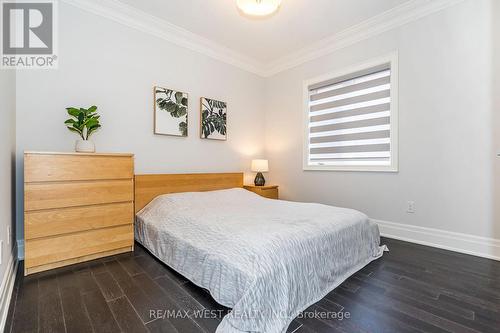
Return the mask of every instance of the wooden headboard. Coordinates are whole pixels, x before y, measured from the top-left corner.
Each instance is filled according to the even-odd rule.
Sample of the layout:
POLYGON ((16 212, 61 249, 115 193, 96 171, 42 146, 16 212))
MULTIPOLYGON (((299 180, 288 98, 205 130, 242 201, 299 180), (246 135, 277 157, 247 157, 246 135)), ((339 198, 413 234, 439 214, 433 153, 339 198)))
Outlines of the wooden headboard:
POLYGON ((201 173, 197 174, 153 174, 135 175, 135 214, 139 211, 158 195, 170 193, 206 191, 243 187, 243 173, 201 173))

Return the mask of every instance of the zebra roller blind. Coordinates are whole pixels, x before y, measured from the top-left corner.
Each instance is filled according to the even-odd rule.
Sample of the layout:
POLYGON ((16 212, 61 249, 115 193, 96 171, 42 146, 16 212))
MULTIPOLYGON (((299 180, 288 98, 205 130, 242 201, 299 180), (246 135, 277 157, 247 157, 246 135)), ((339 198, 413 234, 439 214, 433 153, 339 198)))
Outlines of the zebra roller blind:
POLYGON ((308 86, 308 129, 307 166, 315 166, 364 167, 378 167, 391 166, 391 63, 374 67, 345 76, 313 84, 308 86))

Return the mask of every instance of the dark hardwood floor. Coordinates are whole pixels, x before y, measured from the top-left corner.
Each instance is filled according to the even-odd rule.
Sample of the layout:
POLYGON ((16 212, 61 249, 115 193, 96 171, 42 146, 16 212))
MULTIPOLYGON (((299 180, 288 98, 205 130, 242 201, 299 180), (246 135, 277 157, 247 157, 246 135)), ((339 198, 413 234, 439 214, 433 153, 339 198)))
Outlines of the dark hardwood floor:
MULTIPOLYGON (((391 250, 382 258, 370 264, 354 275, 292 322, 287 332, 500 332, 500 262, 389 239, 382 240, 391 250)), ((207 292, 197 287, 156 260, 137 244, 135 253, 115 256, 34 275, 23 278, 20 266, 7 320, 6 332, 180 332, 214 332, 221 318, 228 310, 214 301, 207 292), (179 318, 167 318, 165 310, 172 310, 179 318), (204 316, 192 315, 206 309, 213 311, 204 316), (189 309, 190 316, 184 316, 189 309)))

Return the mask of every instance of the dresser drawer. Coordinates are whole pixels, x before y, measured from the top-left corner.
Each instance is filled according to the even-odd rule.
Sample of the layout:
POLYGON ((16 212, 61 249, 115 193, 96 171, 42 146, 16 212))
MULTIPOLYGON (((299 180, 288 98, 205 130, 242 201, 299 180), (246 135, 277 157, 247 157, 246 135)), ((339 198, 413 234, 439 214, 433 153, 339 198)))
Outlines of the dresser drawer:
POLYGON ((85 155, 71 154, 73 155, 55 154, 51 155, 45 154, 25 154, 24 178, 26 183, 33 182, 62 181, 121 179, 129 179, 133 178, 133 158, 129 156, 91 155, 85 155))
POLYGON ((25 264, 26 268, 31 268, 37 266, 54 263, 66 260, 85 256, 127 247, 132 247, 133 243, 133 224, 129 225, 107 228, 54 237, 26 240, 25 249, 25 264))
POLYGON ((25 211, 91 205, 107 203, 124 202, 133 201, 133 179, 128 180, 96 181, 57 183, 29 183, 25 184, 25 211))
POLYGON ((278 199, 278 189, 276 188, 272 188, 274 189, 263 189, 259 191, 255 192, 258 194, 264 197, 271 199, 278 199))
POLYGON ((64 234, 107 227, 128 224, 132 224, 134 215, 134 206, 132 202, 120 203, 106 204, 94 206, 89 206, 26 212, 25 217, 25 238, 30 239, 64 234))

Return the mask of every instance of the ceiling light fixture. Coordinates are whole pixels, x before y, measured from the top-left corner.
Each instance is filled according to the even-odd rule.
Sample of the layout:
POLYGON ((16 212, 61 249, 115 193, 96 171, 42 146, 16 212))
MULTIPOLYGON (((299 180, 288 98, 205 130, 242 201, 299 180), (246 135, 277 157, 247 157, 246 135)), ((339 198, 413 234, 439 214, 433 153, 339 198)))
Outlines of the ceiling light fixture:
POLYGON ((237 5, 240 10, 244 13, 248 15, 255 16, 267 16, 277 11, 281 4, 281 0, 237 0, 237 5))

